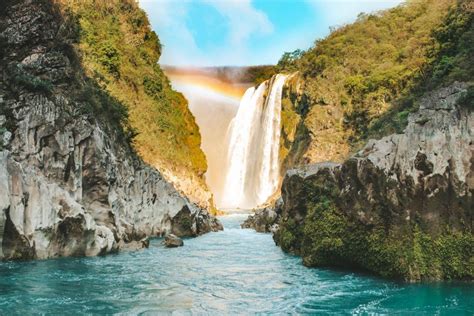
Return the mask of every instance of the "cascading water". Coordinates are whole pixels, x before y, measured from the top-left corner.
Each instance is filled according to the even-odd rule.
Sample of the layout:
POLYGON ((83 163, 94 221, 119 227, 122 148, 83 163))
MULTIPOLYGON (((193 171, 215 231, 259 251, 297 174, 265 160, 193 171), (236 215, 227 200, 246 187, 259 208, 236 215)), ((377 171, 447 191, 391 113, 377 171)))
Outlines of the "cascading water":
POLYGON ((223 208, 233 208, 248 209, 253 208, 266 202, 270 196, 274 194, 278 188, 280 175, 279 156, 281 121, 281 99, 283 86, 286 79, 285 75, 278 74, 270 80, 263 83, 256 88, 249 88, 245 93, 241 101, 237 114, 230 124, 228 131, 228 151, 226 176, 222 200, 219 206, 223 208))

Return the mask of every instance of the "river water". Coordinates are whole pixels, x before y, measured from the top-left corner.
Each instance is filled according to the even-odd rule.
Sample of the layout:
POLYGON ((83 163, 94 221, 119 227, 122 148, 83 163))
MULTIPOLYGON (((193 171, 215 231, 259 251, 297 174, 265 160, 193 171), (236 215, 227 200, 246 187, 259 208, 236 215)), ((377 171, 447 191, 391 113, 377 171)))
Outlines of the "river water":
POLYGON ((184 247, 172 249, 163 248, 159 239, 153 240, 149 249, 91 258, 66 258, 41 261, 0 263, 0 315, 53 314, 65 315, 98 313, 105 314, 195 314, 211 314, 215 315, 232 314, 367 314, 474 315, 474 286, 470 284, 449 283, 410 285, 387 281, 363 274, 323 269, 312 269, 302 266, 300 258, 283 253, 273 242, 271 235, 240 229, 239 225, 246 215, 229 215, 221 218, 225 228, 224 232, 212 233, 193 239, 186 239, 184 247))

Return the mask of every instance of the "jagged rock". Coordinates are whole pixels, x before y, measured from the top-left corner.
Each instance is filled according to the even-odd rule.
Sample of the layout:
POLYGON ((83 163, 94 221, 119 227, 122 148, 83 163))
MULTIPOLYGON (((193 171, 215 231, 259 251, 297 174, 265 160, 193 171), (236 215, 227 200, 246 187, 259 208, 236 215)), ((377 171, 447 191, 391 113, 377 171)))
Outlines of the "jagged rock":
POLYGON ((279 220, 280 228, 274 235, 274 239, 283 249, 303 256, 304 264, 312 266, 349 266, 367 269, 382 275, 413 281, 428 279, 474 279, 473 250, 474 237, 472 233, 474 214, 473 200, 474 180, 474 114, 466 108, 461 108, 456 102, 466 88, 465 84, 456 83, 448 87, 431 92, 420 101, 419 111, 410 115, 404 133, 391 135, 378 140, 371 140, 365 148, 342 164, 329 163, 312 165, 288 171, 282 186, 283 204, 279 220))
POLYGON ((216 231, 223 230, 223 226, 216 218, 212 216, 208 213, 200 212, 191 212, 189 208, 185 206, 174 216, 171 220, 172 227, 171 232, 176 235, 182 237, 193 237, 201 235, 212 231, 216 231))
POLYGON ((282 200, 280 197, 276 202, 274 206, 269 206, 262 209, 255 210, 254 214, 249 216, 241 225, 241 228, 248 229, 253 229, 257 231, 257 232, 268 233, 275 231, 278 227, 277 223, 279 216, 279 209, 282 204, 282 200))
POLYGON ((169 248, 171 248, 180 247, 184 245, 184 243, 182 239, 173 234, 170 234, 166 236, 164 240, 164 245, 169 248))
POLYGON ((83 111, 88 106, 77 96, 84 81, 85 74, 71 45, 75 40, 60 30, 64 22, 51 1, 13 1, 7 0, 0 11, 0 90, 1 99, 0 108, 2 137, 0 147, 0 259, 28 259, 64 256, 92 256, 126 249, 147 247, 149 236, 161 236, 184 224, 174 217, 184 209, 190 214, 190 226, 196 226, 196 235, 218 229, 216 219, 181 195, 157 170, 148 166, 139 159, 118 131, 106 120, 97 118, 83 111))

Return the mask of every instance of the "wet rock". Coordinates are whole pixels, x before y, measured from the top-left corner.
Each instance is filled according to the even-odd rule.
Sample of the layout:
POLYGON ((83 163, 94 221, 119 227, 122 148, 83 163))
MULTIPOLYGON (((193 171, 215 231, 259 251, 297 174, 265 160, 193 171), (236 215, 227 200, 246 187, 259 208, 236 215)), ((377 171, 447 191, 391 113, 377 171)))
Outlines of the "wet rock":
POLYGON ((173 217, 171 222, 172 224, 171 232, 176 235, 182 237, 193 237, 201 235, 210 232, 215 232, 223 229, 222 225, 216 218, 212 216, 206 211, 200 209, 193 212, 188 206, 185 206, 173 217))
POLYGON ((281 205, 281 197, 276 203, 276 205, 267 207, 262 209, 255 210, 254 214, 249 216, 241 225, 241 228, 248 229, 253 229, 259 232, 266 233, 273 232, 277 227, 277 223, 279 216, 279 209, 281 205))
POLYGON ((206 211, 202 212, 199 212, 195 214, 194 219, 196 222, 198 235, 201 235, 210 232, 214 232, 221 231, 224 229, 222 224, 216 217, 212 216, 206 211))
POLYGON ((171 248, 180 247, 184 245, 184 243, 182 239, 173 234, 170 234, 166 236, 164 240, 164 245, 169 248, 171 248))

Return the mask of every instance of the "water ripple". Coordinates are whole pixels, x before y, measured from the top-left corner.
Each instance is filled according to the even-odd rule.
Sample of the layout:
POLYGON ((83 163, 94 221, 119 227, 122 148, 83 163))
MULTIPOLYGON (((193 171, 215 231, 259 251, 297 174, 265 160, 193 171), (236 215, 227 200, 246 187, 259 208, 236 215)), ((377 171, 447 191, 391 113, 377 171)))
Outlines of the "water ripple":
POLYGON ((40 314, 102 314, 143 315, 170 314, 174 315, 209 314, 318 314, 329 315, 352 314, 356 315, 389 314, 463 314, 474 315, 474 287, 468 284, 440 284, 406 285, 387 281, 365 275, 326 269, 310 269, 303 266, 300 258, 285 254, 274 244, 270 235, 239 229, 239 223, 245 218, 241 215, 222 218, 227 230, 193 239, 186 239, 184 248, 165 249, 159 240, 153 240, 149 249, 94 258, 67 258, 29 262, 10 262, 0 263, 0 314, 17 315, 40 314))

